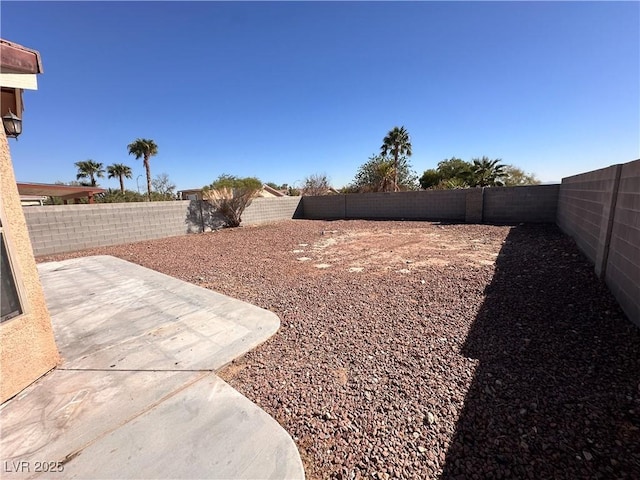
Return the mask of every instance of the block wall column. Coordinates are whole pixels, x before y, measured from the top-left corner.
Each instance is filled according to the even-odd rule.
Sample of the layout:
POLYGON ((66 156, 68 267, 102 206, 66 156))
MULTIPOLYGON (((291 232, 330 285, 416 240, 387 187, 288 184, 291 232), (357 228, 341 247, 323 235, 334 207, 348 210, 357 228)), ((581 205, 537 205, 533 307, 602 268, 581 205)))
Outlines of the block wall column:
POLYGON ((478 224, 483 222, 483 198, 484 188, 472 188, 467 190, 466 195, 465 223, 469 223, 478 224))
POLYGON ((605 278, 607 261, 615 213, 619 187, 622 164, 618 164, 611 167, 614 169, 614 180, 610 190, 606 194, 604 201, 602 212, 602 217, 597 246, 595 262, 595 272, 601 278, 605 278))

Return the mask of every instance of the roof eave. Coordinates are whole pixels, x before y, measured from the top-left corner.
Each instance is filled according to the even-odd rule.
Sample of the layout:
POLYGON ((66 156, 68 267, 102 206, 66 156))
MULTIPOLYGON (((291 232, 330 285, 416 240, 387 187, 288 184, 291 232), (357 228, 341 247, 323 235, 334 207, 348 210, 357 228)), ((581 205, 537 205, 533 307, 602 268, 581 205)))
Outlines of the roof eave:
POLYGON ((0 38, 0 73, 7 73, 39 74, 43 73, 42 60, 39 52, 0 38))

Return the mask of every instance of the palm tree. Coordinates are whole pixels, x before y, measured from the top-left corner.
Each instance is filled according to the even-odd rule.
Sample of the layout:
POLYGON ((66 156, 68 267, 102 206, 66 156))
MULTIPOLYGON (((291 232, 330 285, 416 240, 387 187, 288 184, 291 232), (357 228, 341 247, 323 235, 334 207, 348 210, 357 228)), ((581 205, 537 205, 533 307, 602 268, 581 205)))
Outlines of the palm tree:
POLYGON ((132 179, 132 172, 131 168, 123 164, 114 164, 107 167, 108 175, 109 179, 117 177, 119 179, 121 192, 124 193, 124 183, 123 179, 126 178, 132 179))
POLYGON ((88 160, 75 162, 75 166, 79 169, 75 179, 79 180, 82 178, 90 178, 90 186, 97 187, 96 177, 100 178, 104 178, 104 173, 103 164, 90 159, 88 160))
POLYGON ((139 138, 127 146, 130 154, 134 155, 136 159, 143 158, 143 163, 145 168, 147 180, 148 198, 150 201, 151 197, 152 186, 151 179, 151 174, 149 160, 151 156, 157 155, 158 151, 158 147, 153 140, 139 138))
POLYGON ((474 183, 479 187, 492 186, 503 186, 504 184, 501 179, 505 174, 504 170, 505 165, 499 163, 501 159, 492 160, 485 156, 480 159, 473 159, 473 165, 472 170, 474 183))
POLYGON ((404 127, 395 127, 389 131, 387 135, 383 140, 383 144, 381 147, 381 152, 384 157, 390 152, 392 154, 394 162, 394 191, 398 191, 398 160, 401 155, 411 156, 412 155, 410 139, 407 131, 404 127))

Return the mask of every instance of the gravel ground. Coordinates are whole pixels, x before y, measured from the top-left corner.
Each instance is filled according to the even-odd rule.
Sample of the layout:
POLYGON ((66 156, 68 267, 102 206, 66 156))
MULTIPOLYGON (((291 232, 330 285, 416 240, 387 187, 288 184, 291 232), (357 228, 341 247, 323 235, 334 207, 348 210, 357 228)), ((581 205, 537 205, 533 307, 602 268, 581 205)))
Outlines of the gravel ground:
POLYGON ((530 478, 579 479, 640 478, 640 330, 629 322, 573 242, 552 226, 441 225, 423 222, 313 221, 300 220, 136 243, 40 258, 44 261, 107 253, 275 311, 281 319, 281 329, 273 338, 219 372, 225 380, 272 415, 296 440, 309 478, 530 478))

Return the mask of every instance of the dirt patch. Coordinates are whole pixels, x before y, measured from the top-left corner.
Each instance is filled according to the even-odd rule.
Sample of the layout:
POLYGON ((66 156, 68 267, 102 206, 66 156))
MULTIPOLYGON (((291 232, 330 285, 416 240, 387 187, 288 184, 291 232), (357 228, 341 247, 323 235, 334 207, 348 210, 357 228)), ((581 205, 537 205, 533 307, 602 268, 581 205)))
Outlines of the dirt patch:
POLYGON ((346 368, 341 367, 333 371, 334 376, 338 384, 339 385, 343 387, 347 385, 348 381, 348 372, 346 368))
POLYGON ((234 360, 223 368, 219 373, 218 371, 218 376, 227 382, 230 382, 238 376, 244 369, 250 367, 244 356, 234 360))
MULTIPOLYGON (((351 269, 366 269, 381 272, 390 270, 408 273, 430 266, 444 266, 463 263, 473 266, 485 266, 494 264, 496 255, 501 245, 500 240, 489 236, 474 238, 459 235, 457 229, 439 225, 434 228, 398 228, 388 227, 385 221, 364 231, 342 230, 321 231, 321 238, 307 247, 304 251, 308 258, 325 265, 333 265, 352 271, 363 271, 351 269)), ((294 253, 302 253, 298 250, 294 253)))

